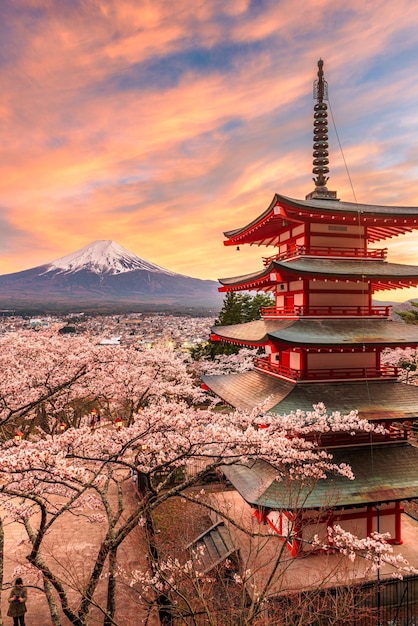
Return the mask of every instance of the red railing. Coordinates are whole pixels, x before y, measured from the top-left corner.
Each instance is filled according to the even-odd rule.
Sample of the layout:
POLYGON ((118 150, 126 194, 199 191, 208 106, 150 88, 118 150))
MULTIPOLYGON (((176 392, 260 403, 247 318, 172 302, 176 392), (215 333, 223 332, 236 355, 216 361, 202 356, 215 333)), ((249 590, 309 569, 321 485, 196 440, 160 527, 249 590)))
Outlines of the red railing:
POLYGON ((262 307, 261 312, 262 318, 270 318, 288 316, 304 317, 308 316, 329 317, 341 317, 350 316, 373 317, 377 316, 382 317, 389 317, 391 312, 392 306, 318 306, 314 307, 294 306, 292 307, 262 307))
POLYGON ((408 440, 410 436, 410 432, 407 428, 401 429, 393 429, 390 425, 386 433, 378 433, 356 432, 355 436, 351 436, 346 433, 324 433, 319 437, 305 435, 303 436, 309 441, 315 441, 318 446, 324 448, 346 446, 352 446, 355 441, 356 446, 363 444, 370 444, 371 440, 374 444, 378 443, 403 441, 408 440))
POLYGON ((367 249, 356 247, 314 246, 310 246, 291 244, 286 251, 277 254, 269 257, 263 257, 263 262, 266 267, 274 260, 281 261, 296 256, 339 257, 360 259, 386 259, 387 253, 387 248, 379 249, 367 249))
POLYGON ((346 380, 353 379, 390 378, 396 378, 398 375, 398 368, 390 366, 381 366, 379 369, 375 368, 338 368, 310 369, 307 371, 298 370, 281 365, 269 362, 267 358, 257 357, 254 363, 256 369, 271 373, 286 378, 293 380, 346 380))

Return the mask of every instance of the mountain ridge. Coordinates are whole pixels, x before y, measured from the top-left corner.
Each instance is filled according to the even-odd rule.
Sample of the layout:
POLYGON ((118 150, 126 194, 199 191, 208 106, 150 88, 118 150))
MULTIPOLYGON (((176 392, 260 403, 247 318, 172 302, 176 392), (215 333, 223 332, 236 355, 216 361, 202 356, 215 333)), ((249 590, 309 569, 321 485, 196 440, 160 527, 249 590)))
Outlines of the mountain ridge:
POLYGON ((14 309, 31 308, 50 308, 67 310, 76 308, 80 310, 122 306, 124 310, 130 307, 150 306, 172 308, 182 307, 220 309, 224 297, 218 291, 218 282, 194 278, 172 272, 138 256, 111 240, 98 240, 74 252, 43 265, 9 274, 0 275, 0 308, 14 309))

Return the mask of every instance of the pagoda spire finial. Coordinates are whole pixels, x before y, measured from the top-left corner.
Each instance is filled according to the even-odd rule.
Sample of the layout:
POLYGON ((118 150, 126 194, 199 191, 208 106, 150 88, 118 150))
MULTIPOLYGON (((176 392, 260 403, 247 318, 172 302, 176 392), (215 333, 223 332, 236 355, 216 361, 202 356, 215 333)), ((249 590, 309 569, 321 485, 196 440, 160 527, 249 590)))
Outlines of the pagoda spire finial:
POLYGON ((329 178, 327 175, 329 173, 328 146, 328 124, 327 105, 325 101, 328 100, 328 83, 325 81, 323 67, 324 63, 322 59, 319 59, 317 77, 314 82, 313 93, 316 103, 314 107, 313 162, 313 173, 317 176, 313 179, 315 184, 315 190, 308 195, 306 198, 336 199, 336 192, 327 190, 326 184, 329 178))

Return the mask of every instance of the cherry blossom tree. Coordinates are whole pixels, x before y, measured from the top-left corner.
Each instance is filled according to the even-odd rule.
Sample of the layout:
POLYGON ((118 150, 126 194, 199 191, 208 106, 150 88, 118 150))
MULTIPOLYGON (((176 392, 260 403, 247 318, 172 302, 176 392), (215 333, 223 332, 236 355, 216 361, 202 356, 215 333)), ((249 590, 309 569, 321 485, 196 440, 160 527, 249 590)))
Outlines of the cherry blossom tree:
POLYGON ((417 348, 406 348, 386 349, 382 354, 382 362, 383 364, 398 368, 398 373, 401 380, 407 383, 414 383, 417 377, 418 359, 418 353, 417 348))
MULTIPOLYGON (((215 507, 206 500, 192 495, 189 489, 223 466, 261 459, 271 464, 277 473, 277 480, 288 479, 295 489, 310 486, 334 473, 353 479, 350 467, 334 463, 331 454, 317 446, 322 433, 371 431, 381 428, 358 418, 357 412, 329 415, 321 404, 306 414, 299 411, 286 416, 260 415, 260 411, 219 413, 197 407, 202 395, 185 356, 172 351, 98 346, 93 338, 23 333, 1 338, 1 357, 5 375, 0 384, 0 422, 3 438, 0 454, 0 492, 3 518, 21 525, 27 536, 26 562, 40 576, 37 585, 44 590, 54 626, 59 626, 62 614, 75 626, 84 626, 101 614, 104 626, 117 624, 117 590, 120 578, 118 556, 125 541, 140 527, 147 536, 149 547, 149 567, 131 577, 134 584, 142 576, 151 577, 151 595, 164 622, 171 623, 174 615, 173 606, 181 587, 167 586, 167 555, 161 553, 156 539, 154 516, 159 506, 176 497, 190 498, 205 511, 215 507), (100 528, 100 539, 96 551, 75 582, 51 551, 49 538, 56 536, 61 520, 74 515, 100 528), (78 416, 93 406, 103 410, 111 419, 105 426, 92 431, 78 416), (22 428, 24 439, 18 443, 12 438, 15 427, 22 428), (57 433, 56 424, 64 418, 70 427, 62 433, 57 433), (125 426, 118 431, 111 422, 122 414, 125 426), (132 498, 132 477, 137 477, 137 494, 132 498), (98 592, 104 584, 106 588, 105 601, 98 592)), ((345 535, 332 543, 349 555, 382 553, 383 537, 366 546, 350 535, 345 535)), ((248 619, 255 625, 269 592, 269 585, 254 599, 248 619)), ((226 510, 217 510, 230 525, 236 523, 226 510)), ((394 559, 392 563, 395 569, 405 570, 406 565, 394 559)), ((77 551, 77 538, 73 537, 72 550, 77 551)))
POLYGON ((29 331, 5 335, 0 338, 0 365, 3 375, 0 381, 0 434, 7 440, 18 429, 28 434, 38 428, 48 433, 54 432, 60 422, 67 426, 80 426, 80 418, 92 408, 100 408, 111 419, 121 414, 128 422, 132 415, 148 403, 169 397, 186 400, 192 404, 203 400, 203 393, 196 384, 192 370, 188 371, 187 356, 173 350, 125 348, 97 345, 96 338, 71 336, 59 337, 49 332, 35 334, 29 331))
POLYGON ((239 352, 232 354, 222 354, 216 355, 213 359, 206 358, 199 361, 198 364, 202 374, 212 375, 225 374, 236 372, 244 372, 253 369, 254 365, 254 359, 258 353, 256 349, 242 348, 239 352))
MULTIPOLYGON (((99 606, 105 626, 115 623, 118 550, 125 540, 140 524, 148 531, 151 548, 151 575, 157 582, 154 589, 161 616, 170 624, 170 593, 158 582, 162 565, 156 549, 152 515, 162 503, 176 496, 187 497, 187 490, 215 469, 228 464, 249 462, 252 458, 263 459, 275 465, 278 479, 291 478, 295 485, 312 483, 336 472, 352 479, 351 469, 345 464, 338 465, 333 462, 332 456, 304 437, 308 434, 342 430, 349 432, 374 429, 369 423, 359 419, 355 412, 345 416, 337 414, 328 415, 321 405, 307 415, 300 412, 287 416, 269 416, 269 428, 261 428, 257 411, 249 414, 237 411, 227 414, 216 414, 209 410, 198 410, 184 402, 159 399, 155 405, 146 407, 132 418, 131 424, 120 430, 101 428, 92 433, 88 427, 72 428, 61 434, 4 444, 0 454, 1 493, 9 515, 24 526, 28 536, 29 548, 26 558, 47 584, 49 605, 54 626, 60 623, 58 605, 70 623, 80 626, 88 624, 92 606, 99 606), (69 590, 71 582, 64 579, 62 567, 51 558, 46 547, 50 535, 62 515, 77 515, 85 507, 90 508, 89 521, 102 525, 102 540, 74 601, 69 590), (138 476, 138 498, 130 510, 125 500, 124 487, 133 472, 138 476), (104 607, 95 599, 98 584, 104 577, 107 582, 107 598, 104 607), (111 504, 110 494, 117 493, 115 504, 111 504), (193 468, 199 461, 199 471, 186 471, 193 468)), ((253 610, 254 616, 258 614, 264 598, 259 596, 253 610)), ((355 543, 349 544, 347 538, 343 546, 351 545, 354 553, 359 551, 355 543)))

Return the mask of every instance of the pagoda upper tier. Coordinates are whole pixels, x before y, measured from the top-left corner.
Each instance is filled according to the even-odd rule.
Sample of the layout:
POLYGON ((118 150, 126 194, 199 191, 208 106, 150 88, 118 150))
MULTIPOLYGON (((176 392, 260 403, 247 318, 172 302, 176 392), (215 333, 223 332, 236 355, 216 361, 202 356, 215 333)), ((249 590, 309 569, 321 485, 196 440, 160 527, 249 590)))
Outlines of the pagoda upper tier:
POLYGON ((219 279, 222 286, 218 291, 229 292, 244 290, 252 290, 275 291, 278 284, 294 284, 300 281, 308 281, 311 285, 320 280, 324 287, 326 283, 353 283, 359 286, 363 291, 370 292, 400 288, 414 287, 418 285, 418 266, 389 263, 382 261, 364 261, 344 259, 314 258, 306 256, 284 261, 274 260, 270 262, 268 266, 258 272, 236 277, 219 279))
MULTIPOLYGON (((414 231, 418 226, 418 207, 383 206, 352 203, 335 200, 317 198, 305 200, 297 200, 276 194, 267 209, 255 219, 244 227, 225 232, 225 245, 255 244, 260 245, 279 245, 284 241, 291 243, 292 239, 299 238, 304 234, 312 234, 312 224, 329 225, 329 236, 344 232, 341 227, 348 227, 346 233, 350 229, 354 247, 365 251, 367 242, 371 243, 414 231), (301 226, 297 234, 293 234, 296 226, 301 226)), ((311 240, 311 247, 315 250, 316 243, 311 240)))

